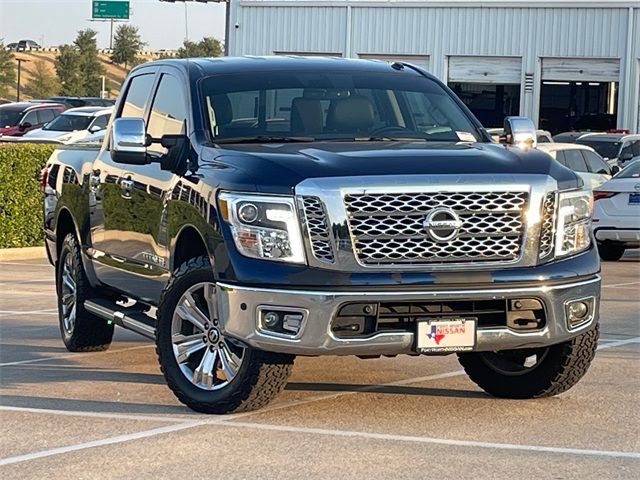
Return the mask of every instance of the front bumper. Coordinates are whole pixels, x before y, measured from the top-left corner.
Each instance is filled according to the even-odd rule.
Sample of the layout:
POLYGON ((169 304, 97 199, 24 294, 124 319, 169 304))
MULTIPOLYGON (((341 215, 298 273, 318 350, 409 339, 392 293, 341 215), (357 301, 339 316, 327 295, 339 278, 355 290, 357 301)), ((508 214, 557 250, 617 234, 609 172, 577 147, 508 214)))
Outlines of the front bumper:
POLYGON ((487 351, 548 346, 568 340, 592 328, 598 320, 600 293, 600 276, 596 275, 589 278, 560 284, 534 286, 492 287, 471 289, 458 286, 447 287, 437 286, 419 291, 399 291, 399 289, 382 291, 351 290, 329 291, 255 288, 219 283, 217 293, 219 316, 224 334, 237 339, 254 348, 268 351, 304 355, 389 355, 414 353, 414 331, 380 332, 365 337, 349 338, 337 338, 331 330, 331 323, 341 306, 348 302, 403 301, 478 300, 504 300, 526 297, 535 297, 543 303, 546 315, 546 322, 543 328, 533 331, 521 332, 505 327, 478 328, 475 351, 487 351), (277 307, 284 310, 293 309, 304 314, 300 332, 294 337, 264 331, 259 324, 259 313, 265 307, 277 307), (566 305, 569 301, 593 297, 593 310, 579 327, 572 329, 568 326, 566 305))

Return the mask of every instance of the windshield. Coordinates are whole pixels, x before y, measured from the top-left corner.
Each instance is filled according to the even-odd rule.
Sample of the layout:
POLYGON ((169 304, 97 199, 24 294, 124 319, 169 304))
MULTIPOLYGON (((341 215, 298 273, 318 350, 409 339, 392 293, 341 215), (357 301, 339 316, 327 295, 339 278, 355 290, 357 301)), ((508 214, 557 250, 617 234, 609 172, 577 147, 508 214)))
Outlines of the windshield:
POLYGON ((588 139, 580 139, 576 142, 578 143, 592 147, 598 154, 604 158, 617 158, 621 147, 621 142, 615 142, 598 140, 588 139))
POLYGON ((0 109, 0 128, 14 126, 18 124, 22 114, 22 110, 16 110, 0 109))
POLYGON ((201 84, 201 90, 208 113, 212 135, 218 143, 232 143, 246 141, 380 140, 409 139, 452 142, 465 141, 479 141, 481 137, 472 121, 445 90, 428 78, 403 72, 383 74, 375 72, 339 73, 303 73, 285 72, 262 75, 254 73, 223 75, 205 78, 201 84))
POLYGON ((634 161, 627 166, 614 177, 616 178, 636 178, 640 177, 640 161, 634 161))
POLYGON ((58 116, 44 127, 43 130, 52 131, 70 132, 78 130, 83 130, 87 129, 94 117, 68 114, 64 114, 58 116))

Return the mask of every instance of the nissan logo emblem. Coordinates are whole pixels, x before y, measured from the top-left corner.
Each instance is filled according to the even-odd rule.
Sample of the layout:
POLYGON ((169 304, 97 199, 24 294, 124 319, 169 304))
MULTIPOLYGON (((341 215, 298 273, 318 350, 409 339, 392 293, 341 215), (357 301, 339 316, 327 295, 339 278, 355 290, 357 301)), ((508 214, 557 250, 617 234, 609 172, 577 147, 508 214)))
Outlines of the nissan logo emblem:
POLYGON ((449 208, 437 208, 429 212, 426 217, 423 224, 426 232, 431 239, 435 241, 442 242, 450 241, 458 235, 463 223, 455 212, 449 208))

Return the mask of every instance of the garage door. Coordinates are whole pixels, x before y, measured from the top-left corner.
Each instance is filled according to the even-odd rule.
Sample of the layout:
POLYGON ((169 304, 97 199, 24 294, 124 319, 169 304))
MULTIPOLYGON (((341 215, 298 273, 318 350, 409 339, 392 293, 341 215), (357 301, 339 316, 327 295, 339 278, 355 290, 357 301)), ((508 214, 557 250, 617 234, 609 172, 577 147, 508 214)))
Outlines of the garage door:
POLYGON ((521 84, 521 58, 517 57, 491 57, 469 56, 450 56, 449 59, 448 69, 449 83, 456 82, 470 83, 501 84, 521 84))
POLYGON ((369 59, 380 60, 390 62, 403 62, 410 63, 425 69, 425 70, 429 71, 430 60, 428 55, 406 54, 386 54, 366 53, 362 53, 357 56, 362 59, 369 59))
POLYGON ((542 61, 542 80, 570 81, 578 81, 583 80, 588 81, 615 82, 619 81, 620 71, 620 64, 619 59, 567 58, 544 58, 542 61))

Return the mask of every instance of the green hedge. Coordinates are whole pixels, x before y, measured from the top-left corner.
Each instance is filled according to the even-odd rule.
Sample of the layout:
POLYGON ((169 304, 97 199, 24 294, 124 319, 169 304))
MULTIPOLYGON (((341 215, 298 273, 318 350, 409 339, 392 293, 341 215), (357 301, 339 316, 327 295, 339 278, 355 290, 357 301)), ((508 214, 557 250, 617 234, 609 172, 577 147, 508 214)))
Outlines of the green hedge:
POLYGON ((38 180, 41 169, 55 148, 52 144, 0 144, 0 248, 37 246, 43 244, 42 221, 42 197, 38 180))

